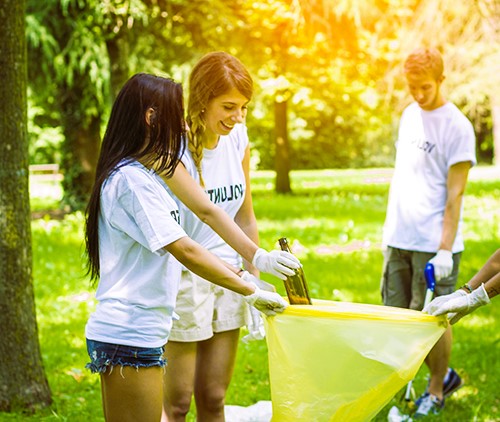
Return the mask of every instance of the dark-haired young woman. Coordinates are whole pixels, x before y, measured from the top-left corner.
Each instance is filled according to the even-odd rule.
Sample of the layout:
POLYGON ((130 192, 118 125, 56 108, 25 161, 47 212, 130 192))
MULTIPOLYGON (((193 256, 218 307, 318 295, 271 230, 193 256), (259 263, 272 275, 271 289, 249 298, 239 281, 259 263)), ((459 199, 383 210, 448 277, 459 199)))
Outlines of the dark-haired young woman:
POLYGON ((267 314, 283 311, 287 304, 278 294, 259 290, 257 286, 238 277, 236 272, 187 236, 179 223, 179 210, 158 174, 172 175, 182 153, 185 133, 181 86, 172 80, 145 74, 136 74, 123 86, 113 106, 102 145, 96 173, 96 181, 87 210, 86 241, 90 276, 94 280, 99 279, 96 295, 98 303, 86 326, 87 347, 91 362, 87 365, 92 371, 100 374, 104 414, 107 421, 132 421, 157 422, 161 419, 163 390, 162 383, 163 368, 166 363, 162 356, 171 329, 176 295, 179 287, 181 264, 200 276, 243 295, 246 301, 267 314))

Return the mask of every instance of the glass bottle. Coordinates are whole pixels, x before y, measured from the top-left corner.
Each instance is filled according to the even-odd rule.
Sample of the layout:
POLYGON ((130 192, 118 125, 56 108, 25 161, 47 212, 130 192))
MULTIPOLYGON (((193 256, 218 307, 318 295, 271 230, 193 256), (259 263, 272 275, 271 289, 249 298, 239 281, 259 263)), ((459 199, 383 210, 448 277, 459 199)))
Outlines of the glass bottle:
MULTIPOLYGON (((290 304, 308 305, 312 304, 309 294, 305 277, 302 267, 298 268, 300 269, 295 270, 295 274, 292 276, 287 276, 287 279, 283 282, 285 283, 285 287, 290 304)), ((278 240, 281 250, 292 253, 286 238, 281 238, 278 240)))

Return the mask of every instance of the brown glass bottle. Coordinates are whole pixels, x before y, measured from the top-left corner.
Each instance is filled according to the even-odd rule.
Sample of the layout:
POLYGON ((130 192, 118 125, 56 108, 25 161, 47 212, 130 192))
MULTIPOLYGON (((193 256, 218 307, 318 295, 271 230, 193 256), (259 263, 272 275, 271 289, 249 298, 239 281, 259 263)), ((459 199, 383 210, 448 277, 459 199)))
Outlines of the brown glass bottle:
MULTIPOLYGON (((305 277, 302 267, 298 268, 300 269, 295 270, 295 274, 292 276, 287 276, 287 279, 283 282, 285 283, 285 287, 290 304, 308 305, 312 304, 309 294, 305 277)), ((281 238, 278 240, 281 250, 291 253, 290 247, 286 238, 281 238)))

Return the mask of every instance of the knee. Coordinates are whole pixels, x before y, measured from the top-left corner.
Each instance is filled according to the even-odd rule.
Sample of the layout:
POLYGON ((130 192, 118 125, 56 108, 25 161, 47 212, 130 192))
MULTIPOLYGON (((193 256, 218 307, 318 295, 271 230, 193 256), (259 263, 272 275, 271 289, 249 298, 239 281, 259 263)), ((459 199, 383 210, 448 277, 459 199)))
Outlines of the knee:
POLYGON ((182 397, 179 397, 175 400, 166 400, 164 404, 165 409, 169 419, 176 420, 182 419, 183 421, 189 412, 191 403, 191 396, 187 395, 182 397))
POLYGON ((196 395, 196 401, 197 407, 203 407, 206 412, 213 413, 218 413, 224 409, 225 399, 225 395, 226 391, 222 389, 215 389, 199 391, 196 395))

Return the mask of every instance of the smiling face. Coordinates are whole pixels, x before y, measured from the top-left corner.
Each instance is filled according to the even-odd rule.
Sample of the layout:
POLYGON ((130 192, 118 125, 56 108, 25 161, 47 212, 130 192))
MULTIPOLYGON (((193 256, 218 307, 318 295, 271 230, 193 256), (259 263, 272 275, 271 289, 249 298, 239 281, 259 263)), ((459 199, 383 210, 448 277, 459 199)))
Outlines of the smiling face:
POLYGON ((409 89, 412 96, 422 109, 426 111, 431 111, 444 105, 445 101, 440 91, 441 84, 445 76, 442 76, 437 79, 429 73, 415 73, 411 72, 406 74, 406 78, 409 89))
POLYGON ((226 93, 212 99, 209 103, 204 114, 206 127, 204 137, 204 146, 207 148, 214 148, 217 144, 219 136, 228 135, 233 128, 235 124, 243 122, 246 116, 247 110, 248 99, 235 88, 233 87, 226 93))

